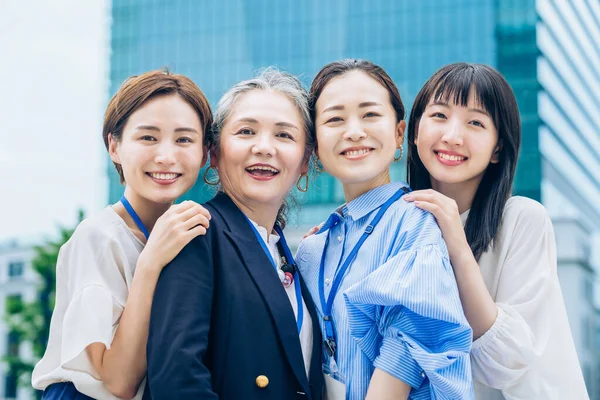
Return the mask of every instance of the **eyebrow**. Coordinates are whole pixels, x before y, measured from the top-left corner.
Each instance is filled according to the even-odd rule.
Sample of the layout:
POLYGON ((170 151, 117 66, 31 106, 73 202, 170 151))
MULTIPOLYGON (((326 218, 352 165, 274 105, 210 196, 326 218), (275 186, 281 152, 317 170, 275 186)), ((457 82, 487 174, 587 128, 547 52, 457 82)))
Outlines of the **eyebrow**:
MULTIPOLYGON (((156 126, 150 125, 140 125, 136 127, 136 130, 148 130, 153 131, 160 132, 160 128, 156 126)), ((175 129, 175 132, 187 132, 199 134, 197 130, 189 127, 180 127, 175 129)))
MULTIPOLYGON (((295 125, 291 123, 283 121, 275 123, 276 126, 286 127, 298 130, 300 129, 295 125)), ((238 121, 243 122, 251 123, 253 124, 257 124, 260 122, 254 118, 246 117, 238 120, 238 121)))
MULTIPOLYGON (((469 108, 468 111, 471 112, 476 112, 482 114, 491 118, 490 114, 484 110, 476 108, 469 108)), ((435 101, 430 104, 444 107, 448 108, 450 107, 448 103, 443 102, 439 101, 435 101)))
MULTIPOLYGON (((358 107, 361 108, 369 107, 374 106, 381 106, 383 105, 377 102, 370 101, 368 102, 364 102, 360 103, 358 107)), ((337 105, 329 107, 322 111, 323 113, 331 111, 340 111, 346 108, 342 105, 337 105)))

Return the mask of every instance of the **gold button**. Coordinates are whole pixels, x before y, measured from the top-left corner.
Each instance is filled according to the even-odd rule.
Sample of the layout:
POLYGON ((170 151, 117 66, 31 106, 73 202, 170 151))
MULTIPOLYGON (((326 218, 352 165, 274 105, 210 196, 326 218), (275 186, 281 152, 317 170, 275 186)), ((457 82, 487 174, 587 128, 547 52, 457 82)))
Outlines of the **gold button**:
POLYGON ((263 375, 259 375, 256 379, 256 384, 259 388, 263 388, 267 387, 269 383, 269 379, 265 376, 263 375))

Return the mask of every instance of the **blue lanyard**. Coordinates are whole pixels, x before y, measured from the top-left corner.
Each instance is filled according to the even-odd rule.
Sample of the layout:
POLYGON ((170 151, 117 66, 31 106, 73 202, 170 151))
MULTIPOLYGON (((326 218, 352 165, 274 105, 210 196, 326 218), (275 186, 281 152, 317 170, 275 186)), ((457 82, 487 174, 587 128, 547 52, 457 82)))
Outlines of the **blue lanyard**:
POLYGON ((367 238, 373 231, 389 207, 406 193, 410 192, 410 188, 402 187, 380 207, 379 211, 367 227, 341 266, 339 264, 335 274, 330 292, 327 300, 325 300, 324 288, 325 258, 329 240, 329 231, 326 239, 321 260, 318 279, 319 295, 322 308, 325 331, 324 346, 329 357, 333 357, 336 352, 336 345, 333 321, 332 318, 332 309, 335 296, 344 278, 345 273, 356 257, 359 250, 367 238))
MULTIPOLYGON (((294 268, 294 283, 297 305, 297 312, 298 316, 296 321, 298 334, 300 335, 303 322, 303 305, 301 289, 297 268, 294 268)), ((275 225, 274 229, 280 238, 279 242, 288 263, 293 263, 295 267, 294 259, 285 239, 283 232, 279 226, 275 225)), ((270 261, 275 270, 277 275, 277 265, 272 257, 271 253, 262 237, 252 222, 246 217, 258 240, 264 252, 270 261)))
POLYGON ((144 235, 148 241, 149 237, 149 233, 140 218, 124 195, 123 195, 120 200, 131 217, 137 226, 144 235))

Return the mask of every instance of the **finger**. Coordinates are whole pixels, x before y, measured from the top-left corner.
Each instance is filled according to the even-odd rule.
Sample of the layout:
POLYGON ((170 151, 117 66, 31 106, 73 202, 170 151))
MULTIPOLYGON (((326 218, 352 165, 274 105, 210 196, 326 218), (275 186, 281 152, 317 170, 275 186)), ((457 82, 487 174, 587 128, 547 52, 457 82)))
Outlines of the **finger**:
POLYGON ((442 209, 436 204, 424 201, 415 201, 414 203, 416 207, 422 209, 431 213, 438 219, 441 215, 442 209))
POLYGON ((404 195, 403 197, 405 200, 410 202, 419 201, 435 202, 439 199, 438 198, 434 193, 431 193, 427 191, 417 191, 404 195))
POLYGON ((304 239, 316 233, 320 228, 319 226, 316 226, 312 228, 303 236, 303 240, 304 239))
POLYGON ((193 228, 198 225, 202 225, 204 228, 208 229, 209 227, 209 221, 204 215, 200 214, 195 214, 190 218, 184 221, 183 221, 182 225, 181 225, 184 230, 189 230, 193 228))
POLYGON ((186 200, 182 202, 171 207, 171 209, 177 213, 178 214, 180 214, 192 208, 196 205, 198 205, 199 204, 195 202, 190 200, 186 200))
POLYGON ((205 235, 207 231, 202 225, 198 225, 189 230, 185 233, 185 236, 187 240, 186 244, 196 237, 205 235))
POLYGON ((195 208, 197 212, 198 213, 203 215, 209 220, 211 219, 211 215, 209 211, 201 205, 200 204, 196 204, 195 208))
POLYGON ((179 219, 183 221, 187 220, 191 218, 196 215, 202 215, 206 217, 205 213, 201 212, 201 210, 205 210, 208 214, 208 211, 203 208, 203 207, 196 203, 195 202, 192 206, 182 211, 178 212, 177 217, 179 219))

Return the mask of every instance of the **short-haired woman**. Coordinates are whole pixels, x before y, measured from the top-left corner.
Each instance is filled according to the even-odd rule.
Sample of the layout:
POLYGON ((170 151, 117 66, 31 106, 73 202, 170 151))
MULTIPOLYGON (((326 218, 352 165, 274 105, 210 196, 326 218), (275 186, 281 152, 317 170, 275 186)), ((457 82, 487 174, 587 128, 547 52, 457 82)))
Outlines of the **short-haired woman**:
POLYGON ((192 187, 206 158, 204 139, 212 121, 209 103, 200 89, 187 77, 163 71, 153 71, 128 79, 109 102, 104 119, 103 139, 125 188, 123 199, 83 221, 66 244, 61 247, 56 270, 56 303, 51 322, 47 350, 32 373, 33 388, 44 390, 43 399, 93 399, 141 398, 144 386, 140 384, 146 374, 146 347, 152 297, 162 268, 194 237, 205 233, 210 215, 200 206, 190 200, 173 206, 174 201, 192 187))

